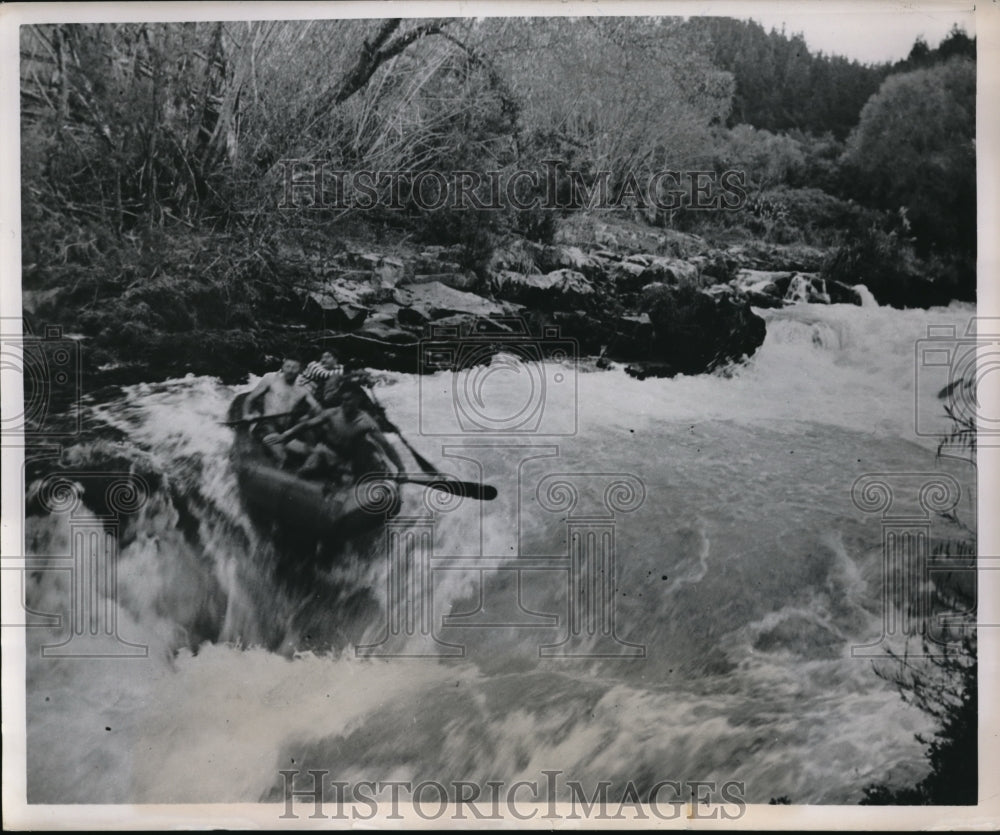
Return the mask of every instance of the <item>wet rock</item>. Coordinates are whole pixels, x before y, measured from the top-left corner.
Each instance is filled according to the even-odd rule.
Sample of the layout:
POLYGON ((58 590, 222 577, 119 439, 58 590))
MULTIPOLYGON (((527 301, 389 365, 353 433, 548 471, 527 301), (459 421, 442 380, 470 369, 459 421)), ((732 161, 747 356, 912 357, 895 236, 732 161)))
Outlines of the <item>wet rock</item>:
POLYGON ((794 273, 789 272, 754 270, 745 268, 739 270, 731 285, 746 296, 751 305, 762 308, 775 308, 783 306, 786 293, 794 273))
POLYGON ((629 289, 638 289, 650 283, 659 282, 670 284, 694 284, 699 282, 699 272, 696 265, 683 260, 657 256, 650 259, 644 270, 637 276, 635 281, 629 289))
POLYGON ((702 276, 717 283, 727 283, 735 277, 740 265, 721 251, 715 250, 707 254, 695 256, 688 259, 688 262, 696 267, 702 276))
POLYGON ((792 277, 785 294, 784 299, 785 303, 794 303, 801 302, 825 304, 847 303, 861 306, 862 302, 860 293, 852 287, 837 281, 822 278, 815 274, 799 273, 792 277))
POLYGON ((575 310, 552 313, 546 322, 559 328, 560 337, 574 341, 574 352, 579 356, 604 356, 608 361, 625 362, 646 358, 650 356, 653 333, 652 325, 647 314, 618 314, 610 312, 575 310))
POLYGON ((548 311, 573 309, 597 301, 597 292, 591 282, 581 273, 568 269, 561 269, 545 274, 527 275, 510 271, 502 271, 494 275, 494 293, 498 298, 524 305, 534 309, 548 311))
POLYGON ((428 321, 452 314, 461 313, 484 317, 511 315, 513 309, 508 305, 499 304, 475 294, 454 289, 436 281, 426 283, 403 286, 396 289, 394 299, 402 308, 409 309, 406 314, 402 309, 399 314, 416 317, 423 321, 428 321))
POLYGON ((857 289, 844 283, 830 279, 825 279, 826 290, 832 304, 836 304, 843 303, 861 306, 863 302, 861 294, 857 289))
POLYGON ((372 323, 387 324, 391 325, 399 320, 399 314, 402 309, 400 305, 395 303, 384 303, 375 306, 370 310, 367 321, 372 323))
POLYGON ((371 322, 358 331, 339 335, 335 344, 339 356, 350 359, 352 365, 412 373, 419 373, 419 348, 421 336, 419 331, 407 330, 390 324, 371 322))
POLYGON ((387 292, 391 298, 391 292, 370 281, 355 281, 343 278, 335 278, 312 286, 303 292, 302 303, 302 317, 305 322, 316 327, 340 329, 352 329, 358 327, 365 319, 371 306, 387 300, 387 292))
POLYGON ((373 269, 373 271, 383 285, 395 286, 405 279, 407 275, 407 268, 404 262, 400 259, 386 256, 382 258, 373 269))
POLYGON ((825 289, 824 282, 815 275, 805 274, 797 274, 792 277, 784 297, 785 302, 790 303, 806 302, 813 303, 830 304, 830 298, 825 289))
POLYGON ((620 291, 631 292, 637 290, 654 279, 643 280, 643 276, 647 271, 647 267, 642 264, 626 260, 613 263, 608 270, 608 276, 620 291))
POLYGON ((449 272, 425 273, 415 274, 401 282, 406 285, 423 284, 437 282, 454 289, 463 290, 475 290, 481 282, 472 271, 459 271, 457 272, 449 272))
POLYGON ((732 287, 720 285, 706 291, 689 286, 671 287, 661 282, 643 288, 642 309, 648 314, 654 332, 649 360, 651 374, 702 373, 754 353, 764 340, 766 323, 751 310, 746 299, 732 287))

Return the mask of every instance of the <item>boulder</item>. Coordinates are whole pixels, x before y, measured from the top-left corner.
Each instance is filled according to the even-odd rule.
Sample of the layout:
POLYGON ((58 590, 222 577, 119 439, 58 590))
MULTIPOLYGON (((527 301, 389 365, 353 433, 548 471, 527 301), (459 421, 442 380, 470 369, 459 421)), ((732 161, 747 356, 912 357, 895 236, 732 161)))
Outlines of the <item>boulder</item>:
POLYGON ((699 274, 697 265, 678 259, 660 256, 651 258, 643 271, 638 275, 633 283, 623 289, 637 290, 652 282, 662 282, 668 284, 698 284, 699 274))
POLYGON ((391 299, 391 291, 374 282, 371 278, 360 281, 342 277, 337 277, 313 284, 301 291, 302 313, 306 322, 317 327, 339 329, 352 329, 364 321, 371 306, 391 299))
POLYGON ((792 277, 785 294, 784 299, 786 303, 794 303, 801 302, 825 304, 838 303, 845 303, 862 305, 861 294, 852 287, 837 281, 824 279, 813 273, 797 273, 792 277))
POLYGON ((642 308, 648 314, 653 330, 650 363, 651 372, 659 375, 702 373, 754 353, 765 339, 765 321, 753 313, 747 300, 732 287, 721 284, 707 291, 690 286, 672 287, 659 282, 643 289, 642 308))
POLYGON ((736 276, 739 265, 735 260, 727 257, 725 253, 714 250, 707 254, 694 256, 688 259, 688 263, 695 265, 701 275, 712 280, 716 283, 728 283, 736 276))
POLYGON ((569 269, 559 269, 546 274, 533 274, 529 275, 504 270, 494 275, 494 293, 498 298, 525 305, 531 308, 545 311, 568 310, 587 305, 597 300, 596 290, 583 274, 569 269))
POLYGON ((597 245, 606 249, 634 253, 645 253, 652 252, 668 254, 684 259, 706 249, 705 241, 695 235, 671 229, 655 229, 642 224, 626 223, 622 224, 593 221, 591 236, 597 245))
POLYGON ((312 292, 307 294, 303 304, 303 316, 308 324, 318 327, 340 330, 350 330, 356 328, 368 317, 368 307, 345 303, 339 303, 330 296, 317 292, 312 292))
POLYGON ((607 268, 607 263, 606 259, 594 253, 586 253, 577 246, 559 246, 551 248, 556 252, 551 261, 553 269, 571 269, 583 274, 587 278, 593 280, 603 276, 607 268))
POLYGON ((462 268, 459 262, 451 261, 438 257, 430 257, 426 255, 420 255, 414 261, 412 265, 412 272, 420 274, 451 273, 458 273, 462 272, 462 268))
POLYGON ((861 293, 854 287, 838 281, 830 279, 825 279, 826 290, 832 304, 836 304, 843 303, 863 306, 863 301, 861 293))
POLYGON ((385 256, 374 266, 373 271, 383 285, 395 286, 405 279, 407 274, 407 267, 401 259, 385 256))
POLYGON ((415 274, 400 283, 408 285, 438 282, 453 289, 464 290, 472 290, 480 283, 475 273, 468 271, 460 271, 456 272, 444 272, 415 274))
POLYGON ((392 302, 381 304, 373 307, 370 311, 366 321, 370 323, 375 323, 389 325, 395 324, 398 320, 399 314, 402 309, 400 305, 392 302))
POLYGON ((647 266, 627 260, 608 263, 606 275, 620 292, 633 292, 646 284, 650 281, 641 278, 647 270, 647 266))
POLYGON ((752 306, 760 308, 781 308, 784 304, 783 296, 777 286, 772 282, 766 280, 747 286, 741 287, 733 282, 732 287, 744 295, 752 306))
POLYGON ((777 288, 779 295, 783 297, 794 274, 792 271, 769 271, 744 268, 737 271, 734 281, 735 285, 743 289, 753 286, 770 283, 777 288))
POLYGON ((419 369, 419 348, 422 335, 419 330, 411 331, 385 322, 370 322, 358 331, 343 334, 337 341, 338 355, 351 358, 352 365, 411 373, 416 373, 419 369))
POLYGON ((761 308, 777 308, 783 306, 786 292, 793 276, 792 272, 754 270, 745 268, 739 270, 731 283, 733 287, 744 294, 751 305, 761 308))
POLYGON ((402 308, 399 313, 400 321, 411 323, 420 323, 459 313, 485 317, 511 315, 512 306, 499 304, 474 294, 454 289, 436 281, 410 285, 396 288, 394 299, 402 308))
POLYGON ((635 315, 616 315, 612 313, 576 310, 553 313, 551 322, 559 327, 560 336, 575 341, 578 355, 604 355, 613 360, 629 360, 648 357, 653 331, 650 320, 645 314, 635 315))

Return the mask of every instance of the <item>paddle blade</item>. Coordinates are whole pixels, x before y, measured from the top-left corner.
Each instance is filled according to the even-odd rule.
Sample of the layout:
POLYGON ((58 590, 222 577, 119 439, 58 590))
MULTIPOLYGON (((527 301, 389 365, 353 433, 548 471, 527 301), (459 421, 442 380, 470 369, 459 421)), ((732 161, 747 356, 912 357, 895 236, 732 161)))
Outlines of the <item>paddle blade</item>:
POLYGON ((475 482, 462 481, 446 477, 422 477, 415 475, 406 475, 399 478, 401 483, 412 483, 458 496, 480 501, 490 501, 496 498, 498 494, 497 488, 492 485, 475 482))
POLYGON ((445 481, 438 484, 432 485, 435 489, 439 489, 464 497, 481 501, 489 501, 495 499, 498 494, 497 488, 492 485, 472 482, 449 481, 445 481))

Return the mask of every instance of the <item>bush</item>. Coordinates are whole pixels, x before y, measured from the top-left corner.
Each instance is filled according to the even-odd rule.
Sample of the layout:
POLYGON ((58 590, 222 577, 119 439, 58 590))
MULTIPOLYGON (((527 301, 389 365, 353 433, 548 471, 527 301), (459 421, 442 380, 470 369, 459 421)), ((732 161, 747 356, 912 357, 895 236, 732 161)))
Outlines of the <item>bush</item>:
POLYGON ((952 288, 946 284, 933 282, 922 273, 925 267, 916 256, 912 241, 907 235, 905 216, 900 217, 898 222, 891 222, 882 216, 856 232, 848 233, 844 242, 829 254, 821 269, 822 277, 849 285, 864 284, 880 304, 887 304, 897 308, 916 307, 927 308, 934 305, 947 304, 952 298, 952 288))
POLYGON ((920 668, 903 658, 894 679, 904 701, 912 704, 939 721, 939 727, 931 737, 916 736, 926 747, 926 754, 931 767, 929 774, 913 787, 893 788, 879 783, 865 787, 861 805, 975 805, 978 801, 978 743, 977 650, 975 636, 966 636, 958 648, 930 658, 930 664, 920 668))
POLYGON ((857 197, 892 212, 902 206, 907 208, 920 254, 927 254, 936 249, 976 251, 976 163, 975 159, 976 65, 968 58, 957 57, 931 68, 890 75, 861 111, 859 124, 850 137, 843 162, 847 170, 853 173, 852 184, 857 197))
MULTIPOLYGON (((876 670, 877 674, 893 682, 906 702, 914 705, 937 722, 938 727, 930 737, 916 736, 924 746, 931 771, 916 786, 896 788, 877 783, 865 787, 862 805, 975 805, 978 801, 978 673, 977 640, 974 623, 961 632, 961 641, 931 646, 926 636, 922 642, 927 661, 920 666, 903 656, 892 671, 876 670)), ((975 612, 976 584, 968 582, 968 570, 951 572, 935 572, 933 605, 928 616, 928 626, 943 612, 975 612)), ((957 417, 955 402, 970 385, 969 380, 959 380, 948 390, 945 410, 953 424, 953 431, 941 442, 958 442, 970 462, 975 464, 976 452, 975 423, 957 417)), ((947 555, 962 560, 964 568, 978 554, 976 533, 966 527, 967 535, 959 540, 942 544, 934 549, 933 556, 939 561, 947 555)), ((956 516, 949 519, 961 525, 956 516)))

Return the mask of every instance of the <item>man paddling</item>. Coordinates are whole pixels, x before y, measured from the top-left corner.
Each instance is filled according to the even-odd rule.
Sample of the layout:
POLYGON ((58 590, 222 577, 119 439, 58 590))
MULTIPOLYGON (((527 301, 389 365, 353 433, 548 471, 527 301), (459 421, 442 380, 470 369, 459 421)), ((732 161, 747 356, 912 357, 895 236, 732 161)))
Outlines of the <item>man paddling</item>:
POLYGON ((386 438, 371 415, 362 410, 367 399, 362 387, 355 382, 347 381, 337 392, 338 405, 332 405, 331 399, 326 401, 320 414, 302 421, 287 430, 264 437, 265 443, 275 448, 290 443, 297 435, 315 427, 322 437, 297 473, 303 477, 333 473, 346 477, 348 470, 353 481, 368 473, 386 468, 383 460, 387 459, 400 473, 403 469, 403 463, 396 450, 386 438))
MULTIPOLYGON (((279 432, 290 423, 292 414, 304 404, 308 407, 311 414, 320 411, 320 407, 308 390, 294 384, 301 370, 301 364, 296 358, 286 357, 280 371, 265 374, 254 389, 245 399, 243 405, 243 419, 251 420, 254 416, 254 404, 258 404, 259 412, 266 418, 258 421, 253 431, 254 436, 260 438, 279 432)), ((284 448, 269 445, 269 448, 279 463, 283 464, 287 453, 284 448)), ((294 451, 306 452, 303 444, 303 449, 294 451)))

